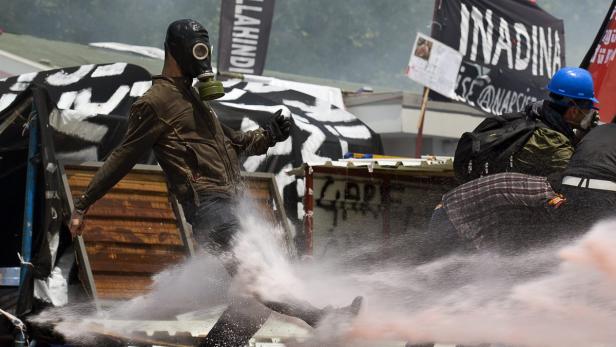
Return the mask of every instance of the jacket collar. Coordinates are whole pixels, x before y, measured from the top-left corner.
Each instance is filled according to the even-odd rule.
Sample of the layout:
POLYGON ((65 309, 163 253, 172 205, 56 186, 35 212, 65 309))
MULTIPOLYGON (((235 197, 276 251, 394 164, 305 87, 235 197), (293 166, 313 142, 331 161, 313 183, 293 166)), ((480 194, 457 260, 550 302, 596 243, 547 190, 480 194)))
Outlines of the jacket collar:
POLYGON ((575 135, 570 125, 566 123, 562 115, 551 107, 550 106, 548 100, 541 100, 530 104, 527 107, 527 114, 534 118, 539 120, 552 129, 561 133, 568 137, 571 140, 575 138, 575 135))
POLYGON ((164 81, 171 83, 179 87, 181 86, 187 88, 192 86, 193 79, 188 77, 171 77, 160 75, 153 75, 152 78, 153 83, 160 83, 164 81))

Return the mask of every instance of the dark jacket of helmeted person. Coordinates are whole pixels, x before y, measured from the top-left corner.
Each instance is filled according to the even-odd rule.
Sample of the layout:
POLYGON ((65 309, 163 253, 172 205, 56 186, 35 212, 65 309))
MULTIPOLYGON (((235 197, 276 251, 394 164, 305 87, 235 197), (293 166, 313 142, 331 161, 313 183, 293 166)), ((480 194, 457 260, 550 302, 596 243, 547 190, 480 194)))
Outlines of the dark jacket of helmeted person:
POLYGON ((576 236, 586 231, 595 223, 605 218, 616 217, 616 123, 612 123, 599 126, 590 131, 580 142, 563 175, 561 187, 556 188, 566 197, 567 201, 562 210, 562 232, 571 233, 576 236))

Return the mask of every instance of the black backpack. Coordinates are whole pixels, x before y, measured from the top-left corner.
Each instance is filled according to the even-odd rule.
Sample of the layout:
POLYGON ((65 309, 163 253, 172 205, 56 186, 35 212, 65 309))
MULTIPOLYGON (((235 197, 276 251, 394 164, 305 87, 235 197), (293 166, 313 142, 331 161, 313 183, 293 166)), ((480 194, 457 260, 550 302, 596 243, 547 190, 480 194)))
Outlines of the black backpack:
POLYGON ((471 132, 465 132, 458 142, 454 158, 454 171, 457 179, 464 183, 489 174, 512 171, 514 154, 521 149, 531 136, 535 129, 546 126, 537 119, 528 115, 524 112, 520 112, 488 117, 471 132))

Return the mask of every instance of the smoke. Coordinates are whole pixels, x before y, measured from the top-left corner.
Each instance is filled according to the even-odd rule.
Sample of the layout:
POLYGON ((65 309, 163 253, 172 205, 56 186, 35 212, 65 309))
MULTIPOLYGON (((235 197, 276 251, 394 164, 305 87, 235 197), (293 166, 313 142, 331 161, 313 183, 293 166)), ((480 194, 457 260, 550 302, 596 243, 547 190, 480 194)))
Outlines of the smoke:
POLYGON ((616 221, 606 221, 596 225, 583 237, 570 245, 553 247, 508 257, 491 254, 482 254, 463 257, 454 256, 428 264, 410 267, 389 265, 381 270, 351 272, 337 281, 350 290, 361 291, 366 297, 367 306, 346 337, 355 341, 367 341, 398 340, 416 343, 434 342, 466 344, 497 343, 526 346, 572 346, 613 344, 616 340, 616 331, 612 328, 616 322, 616 256, 612 253, 616 244, 616 221))
POLYGON ((413 264, 408 259, 371 263, 358 262, 362 253, 369 253, 384 247, 376 244, 366 245, 366 249, 340 250, 331 259, 317 259, 299 264, 290 264, 258 237, 263 232, 253 227, 247 230, 244 246, 263 243, 259 246, 243 249, 244 258, 254 271, 250 272, 254 280, 246 283, 246 288, 269 300, 285 300, 291 293, 318 306, 329 305, 347 305, 356 294, 365 296, 365 304, 360 315, 346 331, 331 331, 332 322, 326 320, 317 330, 314 340, 304 345, 321 345, 325 340, 329 346, 336 341, 341 345, 351 345, 359 341, 373 341, 377 346, 379 341, 392 340, 419 343, 433 342, 467 344, 495 343, 529 346, 556 346, 604 345, 616 342, 616 264, 616 220, 599 222, 583 237, 568 244, 558 244, 510 256, 487 253, 449 256, 426 264, 413 264))
MULTIPOLYGON (((565 245, 556 245, 511 256, 488 253, 449 256, 426 264, 415 264, 403 257, 377 262, 360 261, 366 253, 371 258, 383 248, 382 244, 371 243, 358 248, 340 251, 328 258, 292 261, 287 256, 282 229, 264 220, 255 213, 256 207, 245 203, 241 209, 243 231, 235 246, 239 275, 230 280, 217 259, 207 255, 201 255, 157 275, 151 293, 96 314, 86 311, 83 306, 73 306, 45 311, 34 320, 40 323, 52 323, 62 319, 55 329, 73 341, 88 341, 94 319, 106 318, 116 320, 145 319, 199 319, 216 317, 227 302, 228 293, 254 295, 269 301, 304 300, 318 307, 348 305, 356 295, 364 295, 364 305, 356 320, 325 317, 309 341, 297 342, 293 346, 347 346, 361 342, 376 345, 383 341, 432 342, 466 344, 494 343, 528 346, 556 346, 604 345, 616 342, 616 257, 612 251, 616 248, 616 219, 596 224, 584 237, 565 245)), ((136 326, 122 326, 124 333, 135 330, 136 326)))
POLYGON ((144 330, 138 320, 176 320, 177 316, 184 314, 188 320, 195 317, 211 320, 221 313, 228 301, 229 276, 217 258, 207 254, 202 254, 183 263, 169 268, 154 277, 150 292, 125 302, 119 302, 105 305, 101 310, 95 311, 91 302, 68 305, 64 307, 47 309, 32 319, 34 323, 42 325, 53 325, 55 331, 63 336, 68 341, 85 344, 95 344, 97 334, 102 333, 123 336, 131 336, 134 332, 144 330))

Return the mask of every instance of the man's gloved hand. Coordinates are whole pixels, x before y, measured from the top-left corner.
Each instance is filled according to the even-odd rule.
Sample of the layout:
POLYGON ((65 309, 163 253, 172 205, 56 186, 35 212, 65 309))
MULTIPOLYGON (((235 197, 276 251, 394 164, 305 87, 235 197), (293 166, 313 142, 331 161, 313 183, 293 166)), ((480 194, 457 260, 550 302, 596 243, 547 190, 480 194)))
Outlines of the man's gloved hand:
POLYGON ((287 118, 282 115, 282 110, 278 110, 272 117, 269 123, 266 128, 266 131, 268 131, 272 139, 272 145, 278 142, 285 141, 289 136, 292 122, 291 119, 287 118))
POLYGON ((597 111, 593 111, 586 116, 582 120, 579 125, 580 129, 584 131, 588 131, 593 128, 597 126, 600 120, 600 117, 598 112, 597 111))

